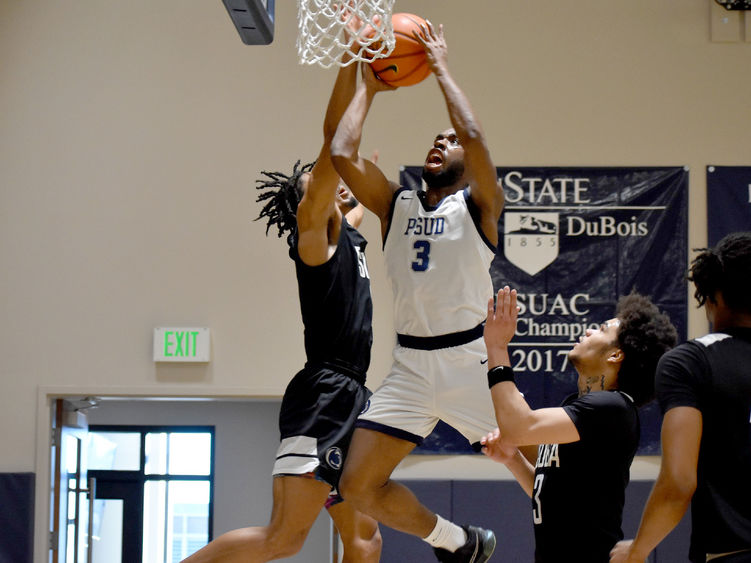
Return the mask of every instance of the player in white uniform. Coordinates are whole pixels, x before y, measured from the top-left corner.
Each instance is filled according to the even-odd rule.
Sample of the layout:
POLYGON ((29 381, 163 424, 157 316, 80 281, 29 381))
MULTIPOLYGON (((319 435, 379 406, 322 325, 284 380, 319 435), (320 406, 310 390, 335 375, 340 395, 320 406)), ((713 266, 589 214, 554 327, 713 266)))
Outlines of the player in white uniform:
POLYGON ((472 443, 479 442, 483 431, 492 421, 488 407, 491 403, 484 381, 486 367, 480 363, 486 358, 481 338, 486 311, 481 306, 484 291, 493 291, 488 269, 496 251, 473 220, 479 215, 468 188, 448 195, 435 207, 427 205, 425 196, 403 188, 394 194, 394 206, 384 246, 387 269, 394 293, 394 314, 398 345, 394 351, 394 363, 390 375, 358 422, 357 426, 404 438, 416 445, 432 431, 439 418, 459 431, 472 443))
POLYGON ((475 444, 496 423, 487 385, 482 323, 486 316, 486 296, 493 290, 489 270, 498 240, 497 224, 503 205, 503 196, 481 127, 464 93, 449 74, 442 26, 435 30, 428 21, 419 37, 444 97, 453 127, 437 134, 423 167, 427 192, 407 191, 388 181, 376 165, 358 155, 363 124, 375 93, 390 88, 377 80, 366 66, 363 79, 332 140, 332 160, 337 170, 359 200, 380 218, 387 266, 394 293, 395 320, 398 337, 392 370, 358 421, 340 485, 343 498, 388 526, 418 536, 433 546, 440 561, 486 562, 495 547, 494 533, 472 526, 460 527, 429 511, 407 488, 389 479, 395 467, 443 419, 475 444))

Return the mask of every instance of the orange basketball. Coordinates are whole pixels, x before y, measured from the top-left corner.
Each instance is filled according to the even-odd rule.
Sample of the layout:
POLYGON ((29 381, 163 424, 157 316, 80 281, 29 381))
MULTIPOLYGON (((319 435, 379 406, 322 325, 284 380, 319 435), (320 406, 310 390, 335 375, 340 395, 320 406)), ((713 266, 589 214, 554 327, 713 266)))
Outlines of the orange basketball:
POLYGON ((413 31, 419 33, 421 24, 425 25, 425 20, 417 15, 406 13, 394 13, 392 19, 395 41, 395 48, 387 58, 377 59, 371 62, 370 65, 378 77, 389 85, 397 87, 414 85, 425 79, 432 72, 427 64, 426 57, 423 47, 413 36, 413 31))

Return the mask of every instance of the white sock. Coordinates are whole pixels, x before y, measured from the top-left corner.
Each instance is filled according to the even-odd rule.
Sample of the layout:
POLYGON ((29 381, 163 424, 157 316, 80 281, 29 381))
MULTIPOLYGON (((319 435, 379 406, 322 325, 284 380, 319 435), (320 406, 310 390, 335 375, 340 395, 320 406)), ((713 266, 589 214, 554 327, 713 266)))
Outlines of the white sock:
POLYGON ((437 521, 433 530, 424 540, 432 546, 445 549, 452 552, 464 545, 467 540, 467 536, 464 530, 459 526, 442 518, 440 515, 437 515, 437 521))

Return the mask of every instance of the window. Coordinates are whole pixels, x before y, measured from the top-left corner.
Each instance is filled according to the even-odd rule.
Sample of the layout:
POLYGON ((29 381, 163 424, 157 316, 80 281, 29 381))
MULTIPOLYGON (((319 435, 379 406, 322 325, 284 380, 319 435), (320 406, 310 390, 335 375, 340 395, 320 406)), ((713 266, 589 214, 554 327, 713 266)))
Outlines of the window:
POLYGON ((89 475, 97 478, 97 490, 94 519, 94 563, 116 561, 121 561, 120 546, 131 545, 135 539, 141 547, 142 563, 177 563, 211 540, 212 527, 214 427, 167 427, 95 426, 91 425, 88 441, 89 475), (129 518, 122 518, 128 504, 140 503, 137 531, 129 518), (112 499, 124 499, 118 511, 112 510, 112 499))

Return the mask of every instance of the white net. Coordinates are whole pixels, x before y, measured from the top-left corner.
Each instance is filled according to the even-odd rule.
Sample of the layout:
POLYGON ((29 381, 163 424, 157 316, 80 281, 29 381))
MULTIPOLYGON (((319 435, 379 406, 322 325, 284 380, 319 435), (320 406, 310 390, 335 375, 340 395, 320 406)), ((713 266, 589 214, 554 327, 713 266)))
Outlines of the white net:
POLYGON ((332 66, 345 66, 363 60, 367 61, 388 56, 394 48, 394 38, 391 18, 394 0, 299 0, 298 18, 299 28, 297 43, 300 64, 318 64, 326 69, 332 66), (342 55, 349 50, 351 57, 346 61, 342 62, 342 55))

